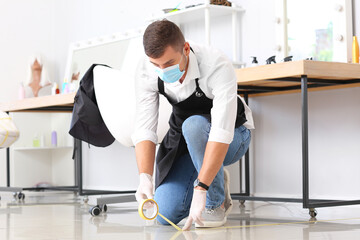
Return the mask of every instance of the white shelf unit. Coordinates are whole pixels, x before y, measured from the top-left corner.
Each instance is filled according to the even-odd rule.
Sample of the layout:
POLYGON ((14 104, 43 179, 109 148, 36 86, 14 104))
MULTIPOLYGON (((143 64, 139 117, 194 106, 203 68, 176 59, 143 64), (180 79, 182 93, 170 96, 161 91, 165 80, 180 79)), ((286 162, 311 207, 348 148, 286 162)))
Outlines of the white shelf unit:
POLYGON ((207 2, 207 3, 173 12, 159 15, 153 17, 150 21, 160 20, 165 18, 177 24, 178 26, 196 21, 202 20, 203 18, 205 25, 205 41, 208 46, 212 45, 211 44, 210 30, 211 18, 229 15, 232 14, 232 59, 233 65, 240 67, 245 63, 240 61, 240 57, 239 50, 240 50, 239 29, 238 14, 246 11, 241 7, 237 6, 233 3, 231 7, 227 6, 213 5, 207 2))
POLYGON ((73 147, 71 146, 60 146, 58 147, 14 147, 13 150, 16 151, 29 151, 46 150, 73 150, 73 147))
POLYGON ((71 117, 71 113, 55 113, 21 112, 11 112, 12 118, 20 132, 20 137, 10 148, 10 182, 12 187, 32 187, 41 182, 47 182, 54 186, 74 186, 75 180, 74 160, 72 159, 73 149, 72 145, 73 141, 72 137, 68 134, 68 129, 70 125, 71 117), (35 135, 39 136, 44 136, 44 147, 33 147, 32 143, 35 135), (51 131, 57 131, 57 141, 58 147, 51 146, 51 131))

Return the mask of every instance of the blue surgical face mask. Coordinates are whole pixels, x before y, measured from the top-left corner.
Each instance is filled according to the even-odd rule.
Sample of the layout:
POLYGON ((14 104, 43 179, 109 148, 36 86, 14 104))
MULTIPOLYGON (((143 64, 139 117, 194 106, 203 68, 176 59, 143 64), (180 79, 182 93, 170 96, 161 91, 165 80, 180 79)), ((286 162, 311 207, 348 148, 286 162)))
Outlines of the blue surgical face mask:
MULTIPOLYGON (((167 83, 173 83, 177 81, 184 75, 185 71, 185 69, 182 71, 180 71, 179 64, 178 64, 162 69, 158 67, 155 67, 155 72, 157 73, 161 80, 162 80, 167 83)), ((182 59, 182 57, 181 56, 180 63, 182 59)))

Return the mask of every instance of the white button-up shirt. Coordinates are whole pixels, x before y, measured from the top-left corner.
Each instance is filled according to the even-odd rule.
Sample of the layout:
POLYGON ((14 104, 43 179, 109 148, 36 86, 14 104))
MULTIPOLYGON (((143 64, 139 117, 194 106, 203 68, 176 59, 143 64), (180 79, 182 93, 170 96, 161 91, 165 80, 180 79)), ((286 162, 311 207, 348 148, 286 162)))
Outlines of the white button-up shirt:
MULTIPOLYGON (((191 96, 194 92, 196 88, 195 78, 199 78, 199 86, 208 99, 213 99, 213 106, 211 110, 211 128, 208 141, 219 142, 229 144, 233 141, 235 124, 237 113, 237 97, 241 99, 244 105, 246 118, 247 120, 243 125, 249 129, 254 129, 253 119, 251 110, 246 104, 243 98, 237 95, 237 81, 235 72, 232 64, 224 54, 217 50, 207 47, 191 44, 194 53, 190 50, 188 71, 183 82, 168 83, 164 82, 164 91, 170 98, 176 102, 180 102, 191 96)), ((157 137, 156 133, 158 121, 159 98, 158 81, 158 77, 154 71, 154 67, 149 61, 148 57, 144 56, 139 64, 136 76, 136 116, 135 131, 132 137, 134 145, 142 141, 147 140, 157 143, 157 137)))

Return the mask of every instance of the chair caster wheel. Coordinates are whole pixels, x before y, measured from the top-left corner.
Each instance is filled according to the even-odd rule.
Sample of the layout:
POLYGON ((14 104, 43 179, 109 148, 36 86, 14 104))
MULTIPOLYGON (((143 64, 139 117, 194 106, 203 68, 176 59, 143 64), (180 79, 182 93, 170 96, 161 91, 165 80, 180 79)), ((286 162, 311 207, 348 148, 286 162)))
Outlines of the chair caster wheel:
POLYGON ((101 208, 103 212, 107 212, 108 208, 106 204, 105 203, 102 207, 101 205, 101 208))
POLYGON ((317 216, 317 212, 316 209, 312 208, 309 209, 309 216, 310 214, 311 218, 315 218, 317 216))
POLYGON ((89 213, 93 216, 98 216, 101 212, 101 208, 97 205, 93 207, 89 210, 89 213))
POLYGON ((24 200, 25 198, 25 194, 20 192, 20 194, 19 192, 17 196, 19 200, 24 200))

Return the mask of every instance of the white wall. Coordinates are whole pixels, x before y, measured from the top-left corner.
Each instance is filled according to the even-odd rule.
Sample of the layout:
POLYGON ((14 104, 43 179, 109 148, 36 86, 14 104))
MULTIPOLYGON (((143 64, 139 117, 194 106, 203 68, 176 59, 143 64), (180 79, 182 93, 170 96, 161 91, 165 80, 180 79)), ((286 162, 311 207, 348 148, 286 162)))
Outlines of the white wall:
MULTIPOLYGON (((18 85, 26 78, 29 58, 34 55, 41 55, 50 77, 51 81, 61 83, 64 77, 69 44, 75 42, 99 36, 120 32, 143 26, 152 13, 158 11, 161 7, 153 5, 151 1, 141 1, 141 6, 129 1, 105 0, 64 0, 60 1, 52 0, 35 0, 31 1, 23 0, 6 1, 0 0, 0 51, 1 55, 0 62, 0 102, 16 100, 18 96, 18 85)), ((0 150, 0 169, 4 172, 0 172, 0 186, 6 185, 5 158, 5 150, 0 150)), ((156 2, 165 8, 175 6, 175 2, 162 0, 156 2)), ((114 155, 111 150, 106 150, 102 157, 111 159, 114 155)), ((49 87, 40 91, 40 95, 50 94, 49 87)), ((31 96, 30 88, 27 88, 27 96, 31 96)), ((113 183, 105 181, 105 185, 113 183)), ((94 169, 98 168, 97 164, 94 169)))
MULTIPOLYGON (((0 60, 0 91, 0 101, 16 100, 18 83, 26 76, 27 58, 35 53, 42 54, 47 64, 52 80, 60 83, 64 74, 68 47, 69 43, 111 33, 124 31, 144 25, 147 16, 159 9, 176 5, 177 1, 141 1, 135 7, 133 2, 110 0, 102 1, 98 0, 84 1, 15 0, 10 2, 0 1, 0 22, 5 23, 0 25, 0 51, 3 56, 0 60)), ((321 197, 356 198, 360 197, 360 189, 354 186, 360 180, 357 171, 360 167, 358 144, 360 114, 355 111, 359 103, 359 88, 309 93, 309 103, 311 187, 312 196, 321 197)), ((252 171, 252 190, 256 195, 301 196, 301 145, 300 94, 289 94, 277 96, 259 97, 249 100, 253 110, 257 129, 253 131, 253 147, 251 151, 252 171)), ((93 188, 120 189, 135 189, 137 184, 136 165, 132 149, 126 149, 115 142, 111 147, 104 149, 92 147, 88 150, 84 144, 84 182, 86 187, 93 188)), ((274 11, 274 0, 249 1, 241 0, 242 5, 247 11, 241 16, 242 58, 245 62, 250 63, 250 56, 255 55, 262 59, 274 54, 275 40, 274 11)), ((231 37, 229 24, 225 23, 230 18, 224 17, 215 22, 214 27, 213 44, 223 49, 231 57, 231 37)), ((203 42, 203 26, 200 21, 184 27, 185 35, 198 42, 203 42)), ((0 169, 5 170, 5 151, 0 149, 0 169)), ((5 185, 5 174, 0 173, 0 185, 5 185)), ((356 4, 355 14, 360 12, 360 5, 356 4)), ((360 35, 360 26, 356 25, 356 34, 360 35)), ((232 178, 233 182, 237 182, 235 173, 232 178)), ((238 169, 235 165, 232 173, 238 169)), ((359 22, 359 16, 355 19, 359 22)))
MULTIPOLYGON (((356 109, 360 102, 359 96, 360 88, 346 89, 309 93, 309 131, 310 187, 310 197, 355 199, 360 197, 360 189, 356 187, 359 180, 360 157, 358 147, 360 143, 359 134, 359 113, 356 109)), ((302 197, 302 181, 301 134, 301 104, 300 94, 287 94, 285 95, 250 98, 250 105, 254 113, 256 129, 253 133, 252 165, 252 192, 259 196, 302 197)), ((269 1, 261 1, 261 4, 248 1, 242 1, 246 12, 243 23, 244 39, 243 58, 247 59, 254 54, 260 58, 265 59, 274 52, 274 18, 262 11, 264 7, 269 13, 274 9, 269 1)), ((360 27, 358 23, 355 27, 355 33, 358 37, 360 33, 360 27)), ((354 13, 360 13, 360 5, 356 3, 354 13)), ((359 15, 355 15, 355 22, 359 22, 359 15)))

